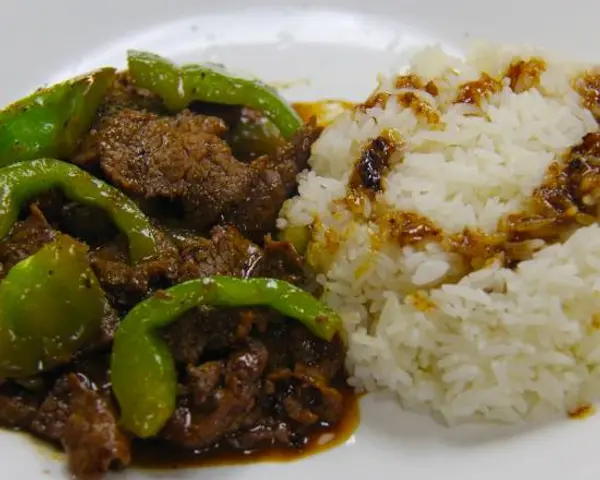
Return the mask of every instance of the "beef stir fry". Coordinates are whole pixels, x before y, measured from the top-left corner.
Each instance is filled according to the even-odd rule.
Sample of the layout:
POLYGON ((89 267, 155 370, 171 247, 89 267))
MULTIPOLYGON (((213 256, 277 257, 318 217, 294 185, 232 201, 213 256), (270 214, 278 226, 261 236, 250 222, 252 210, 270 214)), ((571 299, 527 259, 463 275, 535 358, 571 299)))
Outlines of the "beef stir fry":
POLYGON ((78 478, 94 478, 134 462, 132 444, 147 438, 175 448, 205 451, 224 448, 248 452, 280 447, 300 449, 314 433, 338 424, 344 415, 344 346, 339 336, 340 318, 314 297, 319 291, 302 258, 291 244, 271 237, 282 202, 295 192, 297 174, 306 167, 311 145, 322 131, 311 121, 303 125, 295 114, 270 88, 196 65, 179 68, 152 54, 130 52, 128 72, 116 74, 112 69, 103 69, 38 92, 0 112, 0 176, 5 189, 0 194, 0 425, 27 431, 64 448, 71 472, 78 478))

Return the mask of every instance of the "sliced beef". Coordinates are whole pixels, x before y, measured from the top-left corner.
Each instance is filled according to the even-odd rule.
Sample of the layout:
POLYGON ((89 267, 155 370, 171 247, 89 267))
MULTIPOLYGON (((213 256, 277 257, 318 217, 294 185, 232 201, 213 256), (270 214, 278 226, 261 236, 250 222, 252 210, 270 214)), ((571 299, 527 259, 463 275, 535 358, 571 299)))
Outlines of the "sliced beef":
POLYGON ((113 87, 108 92, 103 104, 100 109, 99 114, 100 118, 111 114, 124 108, 131 108, 158 113, 166 113, 167 111, 162 100, 156 95, 145 89, 137 87, 133 82, 128 72, 121 72, 117 74, 113 87))
POLYGON ((263 340, 271 354, 268 368, 266 388, 275 398, 275 403, 282 406, 287 416, 296 422, 309 426, 317 422, 323 422, 333 424, 337 423, 343 414, 343 398, 340 392, 331 385, 343 375, 344 361, 344 348, 340 339, 336 338, 330 343, 314 337, 301 324, 287 324, 278 328, 270 328, 263 340))
POLYGON ((188 381, 187 384, 187 392, 190 396, 194 406, 199 407, 205 406, 209 402, 214 399, 214 395, 222 380, 222 376, 225 369, 225 362, 221 361, 208 361, 196 367, 188 363, 187 370, 188 381))
POLYGON ((179 252, 177 248, 160 230, 156 230, 155 234, 158 244, 159 255, 155 258, 131 264, 128 255, 127 241, 122 237, 110 243, 104 245, 90 254, 91 265, 114 307, 121 311, 127 310, 152 293, 155 289, 167 286, 177 280, 179 267, 179 252))
POLYGON ((265 240, 265 244, 263 249, 246 238, 234 226, 227 225, 214 227, 211 231, 210 240, 199 237, 190 237, 181 248, 181 263, 178 280, 183 281, 215 275, 225 275, 243 278, 256 277, 265 277, 276 278, 299 284, 307 283, 307 273, 301 258, 289 242, 274 241, 269 236, 265 240))
POLYGON ((70 471, 78 478, 95 478, 105 473, 111 468, 121 468, 129 464, 131 459, 130 445, 128 440, 118 427, 115 412, 112 407, 89 383, 86 378, 79 375, 71 374, 68 378, 71 395, 70 412, 61 437, 61 442, 68 458, 70 471))
MULTIPOLYGON (((48 392, 30 392, 12 385, 4 385, 0 394, 0 423, 9 427, 29 430, 41 437, 61 444, 68 456, 70 470, 76 478, 97 478, 109 469, 125 466, 130 462, 130 450, 129 441, 119 429, 116 415, 110 395, 104 389, 100 388, 82 373, 68 373, 59 377, 48 392)), ((103 367, 106 376, 106 362, 103 358, 98 365, 103 367)))
POLYGON ((225 221, 236 225, 243 234, 254 241, 261 242, 264 235, 275 230, 275 223, 283 202, 295 192, 297 184, 296 175, 306 168, 312 145, 321 134, 322 128, 317 126, 314 120, 310 123, 304 126, 294 135, 290 142, 281 147, 275 157, 263 156, 249 165, 253 177, 252 186, 252 191, 238 202, 233 209, 225 213, 224 217, 225 221))
POLYGON ((0 391, 0 425, 6 427, 20 429, 28 429, 35 418, 37 414, 41 399, 40 395, 12 385, 3 385, 0 391))
POLYGON ((58 379, 41 404, 37 414, 31 424, 30 429, 38 435, 56 441, 60 441, 62 437, 66 423, 71 412, 70 408, 71 398, 71 394, 68 377, 65 375, 58 379))
POLYGON ((53 189, 43 193, 34 199, 31 207, 38 210, 52 227, 56 230, 67 234, 78 239, 93 248, 110 241, 118 235, 118 230, 104 210, 100 208, 71 201, 60 189, 53 189))
POLYGON ((267 417, 262 419, 250 428, 241 430, 227 438, 228 445, 237 450, 246 451, 265 449, 277 446, 282 446, 286 447, 293 445, 294 437, 293 430, 289 423, 271 418, 267 417))
POLYGON ((151 200, 168 201, 176 209, 175 205, 181 205, 185 223, 196 230, 203 230, 222 220, 236 226, 252 240, 261 242, 264 235, 273 229, 278 212, 284 200, 293 193, 296 187, 296 175, 306 167, 312 144, 320 134, 321 128, 312 123, 300 129, 290 142, 279 148, 276 155, 263 156, 248 163, 237 161, 223 137, 229 128, 221 118, 199 114, 186 110, 174 116, 162 116, 143 108, 129 106, 124 101, 121 107, 105 108, 74 162, 93 168, 98 164, 109 181, 135 198, 146 203, 151 200))
POLYGON ((60 230, 79 239, 84 242, 92 248, 97 248, 112 241, 118 235, 118 231, 104 210, 97 208, 72 202, 66 202, 61 208, 58 226, 60 230))
POLYGON ((256 410, 257 398, 261 390, 261 378, 267 363, 268 353, 265 347, 259 341, 251 340, 242 348, 230 355, 224 370, 223 386, 214 391, 212 408, 207 412, 192 408, 184 402, 180 402, 179 406, 163 430, 161 435, 171 442, 190 448, 204 448, 210 446, 229 433, 236 430, 245 424, 246 418, 250 415, 252 419, 256 419, 256 410))
POLYGON ((197 365, 203 355, 215 356, 234 349, 236 345, 247 339, 253 326, 258 325, 266 325, 276 314, 260 309, 245 309, 241 308, 221 309, 203 309, 199 308, 188 312, 165 330, 164 335, 177 363, 197 365))
POLYGON ((344 364, 344 347, 339 337, 336 337, 330 342, 325 341, 317 338, 306 329, 298 325, 290 329, 290 351, 293 363, 296 365, 296 369, 301 366, 306 374, 322 379, 326 382, 329 382, 336 377, 343 368, 344 364))
POLYGON ((51 242, 56 238, 57 233, 48 223, 39 209, 33 206, 30 214, 25 220, 17 222, 14 226, 9 236, 0 241, 0 279, 5 277, 10 268, 22 260, 34 254, 46 244, 51 242))
POLYGON ((216 275, 225 275, 246 278, 255 274, 257 266, 262 259, 262 253, 260 248, 245 238, 238 230, 231 226, 218 226, 212 229, 210 239, 199 238, 181 251, 181 264, 179 276, 179 280, 182 281, 216 275))
POLYGON ((195 228, 202 228, 215 223, 223 212, 229 210, 233 204, 246 196, 251 186, 252 179, 245 165, 234 158, 228 145, 219 137, 227 131, 227 125, 219 118, 193 114, 185 111, 173 117, 163 117, 150 113, 126 108, 104 118, 98 128, 96 147, 98 160, 104 173, 111 182, 131 195, 145 199, 160 199, 177 200, 181 202, 188 222, 195 228))
POLYGON ((161 99, 147 90, 136 87, 127 72, 123 72, 117 75, 114 85, 108 92, 105 100, 98 113, 97 118, 87 137, 85 137, 71 161, 76 164, 82 167, 94 170, 97 165, 98 142, 101 140, 99 134, 103 119, 112 115, 125 108, 158 113, 166 113, 166 110, 161 99))
MULTIPOLYGON (((188 237, 181 247, 181 263, 179 271, 179 282, 208 276, 223 275, 245 278, 257 276, 280 278, 300 284, 305 282, 304 271, 300 259, 294 249, 286 242, 276 242, 268 239, 263 250, 242 236, 237 229, 231 226, 218 226, 212 229, 210 239, 188 237)), ((264 332, 268 323, 279 320, 280 316, 273 312, 256 309, 195 309, 185 314, 175 323, 166 329, 165 336, 178 362, 196 365, 204 351, 213 352, 228 348, 234 343, 245 339, 255 327, 264 332)))

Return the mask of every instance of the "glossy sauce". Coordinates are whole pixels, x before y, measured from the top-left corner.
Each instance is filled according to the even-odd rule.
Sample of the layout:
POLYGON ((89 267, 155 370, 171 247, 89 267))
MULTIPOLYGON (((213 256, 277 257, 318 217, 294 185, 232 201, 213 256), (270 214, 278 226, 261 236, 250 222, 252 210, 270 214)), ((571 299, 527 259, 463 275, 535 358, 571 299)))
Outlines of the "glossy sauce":
POLYGON ((359 396, 348 386, 338 389, 343 393, 344 409, 344 416, 336 426, 320 425, 306 438, 306 442, 298 449, 284 448, 272 448, 261 451, 241 451, 219 446, 204 450, 186 450, 174 447, 162 442, 135 440, 133 446, 133 467, 148 469, 173 469, 191 467, 205 467, 238 465, 261 462, 287 462, 294 461, 323 452, 346 443, 356 431, 360 420, 359 403, 359 396))
POLYGON ((596 406, 589 404, 582 404, 570 411, 568 413, 569 418, 574 419, 583 419, 588 418, 592 416, 596 413, 596 406))
POLYGON ((462 103, 480 106, 483 99, 484 99, 490 95, 497 93, 501 90, 502 84, 500 81, 495 79, 486 73, 482 73, 481 77, 477 80, 465 83, 461 87, 455 103, 462 103))
POLYGON ((362 188, 374 193, 382 191, 383 187, 382 183, 384 173, 388 170, 390 157, 396 150, 396 142, 388 135, 380 135, 369 142, 362 152, 360 157, 356 164, 350 179, 350 189, 357 189, 362 188))
POLYGON ((575 81, 574 88, 579 94, 582 100, 584 106, 590 110, 594 114, 596 118, 600 118, 600 71, 593 71, 587 72, 580 78, 575 81))
POLYGON ((508 68, 505 77, 510 78, 510 88, 516 93, 521 93, 530 89, 538 87, 541 79, 541 75, 545 72, 547 67, 544 60, 536 57, 525 60, 514 61, 508 68))
POLYGON ((313 117, 316 117, 317 124, 321 126, 326 126, 333 121, 334 118, 340 114, 346 111, 352 110, 355 106, 353 103, 342 100, 320 100, 322 101, 310 102, 297 102, 292 104, 292 106, 305 123, 313 117))

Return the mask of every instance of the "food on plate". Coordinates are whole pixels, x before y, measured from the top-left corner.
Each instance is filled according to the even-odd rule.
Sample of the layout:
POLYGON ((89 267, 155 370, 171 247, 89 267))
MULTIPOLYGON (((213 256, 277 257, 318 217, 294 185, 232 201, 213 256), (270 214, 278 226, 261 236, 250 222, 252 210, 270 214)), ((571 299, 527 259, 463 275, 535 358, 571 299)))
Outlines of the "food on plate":
POLYGON ((432 46, 415 54, 407 70, 390 77, 381 77, 379 87, 365 102, 338 116, 314 143, 308 169, 299 175, 298 195, 284 204, 277 226, 303 250, 323 289, 323 299, 342 316, 349 347, 346 359, 352 386, 365 390, 389 389, 397 394, 404 407, 432 413, 449 424, 474 420, 513 422, 581 411, 600 398, 600 229, 597 224, 600 193, 600 69, 565 61, 535 50, 477 46, 462 60, 432 46))
POLYGON ((117 73, 109 67, 38 91, 0 112, 0 339, 0 425, 26 431, 60 446, 66 453, 70 470, 77 478, 96 478, 109 470, 126 467, 147 451, 167 451, 196 460, 237 452, 302 451, 343 424, 357 426, 356 396, 347 388, 340 317, 318 298, 319 288, 310 269, 290 242, 272 238, 280 206, 296 191, 296 175, 306 168, 311 146, 323 130, 312 120, 306 123, 272 90, 257 82, 234 77, 222 70, 195 65, 178 67, 151 53, 129 52, 129 71, 117 73))
POLYGON ((199 101, 230 105, 244 105, 258 110, 275 124, 284 138, 289 139, 301 125, 301 120, 296 112, 274 89, 257 81, 233 76, 218 65, 186 65, 177 67, 167 60, 157 55, 147 52, 129 51, 128 64, 131 77, 141 88, 145 88, 159 95, 170 110, 180 111, 194 101, 199 101))
POLYGON ((104 68, 48 88, 39 89, 31 95, 11 105, 0 112, 0 166, 5 166, 11 163, 43 157, 65 157, 72 154, 83 134, 87 132, 107 91, 114 81, 115 70, 111 68, 104 68))
POLYGON ((171 324, 192 308, 204 306, 223 307, 267 306, 290 318, 299 320, 318 337, 330 342, 341 327, 337 314, 303 290, 284 281, 268 278, 242 279, 216 276, 192 280, 174 286, 162 292, 160 296, 147 299, 136 306, 126 315, 116 333, 111 355, 110 377, 114 394, 118 401, 121 414, 121 424, 128 430, 141 438, 147 438, 158 434, 175 410, 177 391, 177 374, 172 355, 164 341, 152 331, 171 324))

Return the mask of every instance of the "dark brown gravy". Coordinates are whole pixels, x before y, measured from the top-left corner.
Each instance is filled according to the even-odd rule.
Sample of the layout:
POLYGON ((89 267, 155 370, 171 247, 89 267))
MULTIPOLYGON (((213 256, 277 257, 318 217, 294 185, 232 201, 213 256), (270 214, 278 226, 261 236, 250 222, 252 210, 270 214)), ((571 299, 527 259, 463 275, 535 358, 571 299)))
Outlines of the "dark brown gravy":
POLYGON ((171 469, 197 467, 229 466, 263 462, 290 462, 323 452, 343 444, 351 437, 356 430, 360 421, 359 402, 360 397, 349 386, 338 389, 343 393, 344 403, 344 417, 336 426, 320 425, 309 435, 305 444, 297 449, 272 448, 262 451, 241 451, 219 446, 202 451, 180 449, 159 441, 146 441, 136 440, 133 445, 133 459, 132 466, 144 469, 171 469))

